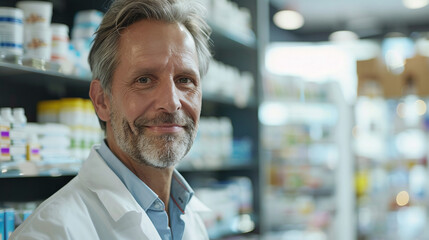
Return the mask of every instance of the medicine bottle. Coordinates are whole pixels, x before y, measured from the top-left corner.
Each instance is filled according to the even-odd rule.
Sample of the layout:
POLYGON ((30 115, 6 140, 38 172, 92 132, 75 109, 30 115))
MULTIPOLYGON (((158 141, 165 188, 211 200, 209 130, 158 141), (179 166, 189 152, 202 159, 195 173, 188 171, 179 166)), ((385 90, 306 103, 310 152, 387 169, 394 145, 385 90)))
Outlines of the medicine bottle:
POLYGON ((26 156, 28 161, 37 161, 41 160, 40 147, 40 146, 37 135, 35 134, 30 134, 27 140, 26 156))
POLYGON ((3 120, 4 121, 8 123, 10 128, 11 127, 13 126, 11 126, 14 120, 12 114, 12 109, 7 107, 3 108, 0 109, 0 114, 3 120))
POLYGON ((11 108, 1 108, 0 111, 0 116, 2 120, 2 122, 1 127, 2 125, 1 134, 1 139, 6 142, 10 144, 10 133, 11 125, 13 121, 12 113, 11 112, 11 108))
POLYGON ((0 162, 5 161, 9 161, 11 160, 10 153, 10 124, 9 126, 8 122, 4 121, 0 113, 0 162))
POLYGON ((15 129, 24 129, 27 124, 27 119, 25 115, 25 111, 24 108, 15 108, 12 110, 13 114, 13 122, 11 127, 15 129))
POLYGON ((37 119, 39 123, 58 123, 59 121, 59 115, 60 101, 58 100, 46 100, 38 102, 37 107, 37 119))
POLYGON ((78 159, 83 159, 85 154, 86 154, 83 150, 85 135, 84 127, 85 123, 85 116, 84 103, 83 99, 79 98, 64 98, 60 100, 59 119, 59 123, 69 126, 72 132, 71 137, 71 142, 70 151, 73 158, 78 159))
POLYGON ((27 124, 27 119, 23 108, 15 108, 11 110, 13 119, 11 125, 10 135, 11 143, 10 152, 11 156, 11 160, 16 161, 26 161, 26 149, 27 135, 25 131, 25 128, 27 124))

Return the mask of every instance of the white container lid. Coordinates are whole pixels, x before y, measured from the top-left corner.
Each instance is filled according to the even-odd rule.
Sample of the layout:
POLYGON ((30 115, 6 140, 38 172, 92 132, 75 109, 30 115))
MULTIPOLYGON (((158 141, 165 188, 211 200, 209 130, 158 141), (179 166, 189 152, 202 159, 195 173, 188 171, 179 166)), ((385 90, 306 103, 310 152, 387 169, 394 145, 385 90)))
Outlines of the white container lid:
POLYGON ((24 24, 38 25, 49 26, 51 22, 53 8, 53 4, 51 2, 41 1, 20 1, 15 5, 19 8, 23 10, 24 16, 24 24))
POLYGON ((23 12, 22 10, 18 8, 6 7, 0 7, 0 16, 3 17, 11 17, 22 21, 20 22, 22 23, 23 16, 23 12))
POLYGON ((65 24, 57 23, 52 23, 50 26, 52 33, 52 35, 68 36, 69 31, 69 27, 65 24))
POLYGON ((18 2, 17 2, 16 6, 20 8, 23 6, 32 7, 48 7, 52 9, 53 4, 51 2, 43 1, 20 1, 18 2))
POLYGON ((88 23, 92 23, 99 24, 102 20, 104 14, 101 12, 97 10, 83 10, 76 13, 74 20, 75 25, 78 25, 84 23, 84 24, 88 23))
POLYGON ((3 120, 9 121, 9 122, 13 121, 12 113, 12 109, 8 107, 3 107, 5 108, 0 108, 0 115, 2 116, 3 120))
POLYGON ((12 110, 12 114, 15 120, 16 119, 25 119, 26 122, 26 119, 25 112, 24 108, 18 107, 20 108, 13 108, 12 110))

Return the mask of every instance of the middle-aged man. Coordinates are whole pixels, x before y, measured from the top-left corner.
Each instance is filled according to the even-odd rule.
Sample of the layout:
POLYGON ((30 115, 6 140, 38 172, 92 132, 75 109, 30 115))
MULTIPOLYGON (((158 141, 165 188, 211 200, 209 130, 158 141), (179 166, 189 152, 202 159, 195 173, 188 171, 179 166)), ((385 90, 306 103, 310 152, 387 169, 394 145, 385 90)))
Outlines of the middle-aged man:
POLYGON ((105 15, 97 33, 88 59, 94 76, 90 89, 90 95, 101 124, 106 133, 106 140, 99 146, 95 146, 76 177, 59 191, 39 206, 31 216, 12 234, 11 239, 74 239, 78 240, 113 239, 193 239, 197 240, 208 239, 207 233, 197 212, 208 210, 195 197, 191 188, 175 169, 175 165, 187 154, 195 137, 199 120, 202 99, 201 78, 207 71, 210 58, 209 43, 210 29, 201 17, 202 12, 192 0, 115 0, 105 15))

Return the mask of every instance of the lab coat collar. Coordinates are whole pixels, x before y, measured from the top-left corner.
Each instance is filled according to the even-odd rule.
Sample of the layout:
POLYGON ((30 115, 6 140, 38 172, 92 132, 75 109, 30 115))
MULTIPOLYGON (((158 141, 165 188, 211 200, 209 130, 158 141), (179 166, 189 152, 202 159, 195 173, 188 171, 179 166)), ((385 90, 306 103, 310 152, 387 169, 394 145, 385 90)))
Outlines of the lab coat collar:
POLYGON ((97 195, 100 201, 114 221, 116 222, 128 213, 133 212, 137 213, 141 217, 140 220, 141 229, 146 236, 151 236, 150 239, 161 240, 161 239, 155 227, 151 222, 148 216, 140 206, 126 187, 116 175, 108 166, 95 149, 100 145, 95 145, 91 150, 91 152, 88 158, 84 163, 78 175, 78 176, 87 187, 97 195))
MULTIPOLYGON (((142 217, 143 222, 150 222, 150 219, 125 186, 112 170, 108 166, 96 150, 100 145, 96 145, 92 148, 88 158, 84 163, 78 175, 78 176, 87 187, 96 194, 114 221, 118 221, 120 219, 126 214, 130 212, 138 212, 142 217)), ((191 211, 198 212, 212 211, 198 199, 193 195, 187 206, 191 211)), ((153 224, 149 224, 153 227, 147 227, 143 228, 148 231, 153 236, 159 236, 153 224)))
POLYGON ((117 221, 128 212, 142 212, 144 211, 135 200, 125 186, 112 170, 107 165, 95 149, 99 147, 98 144, 91 149, 91 152, 88 158, 84 163, 78 175, 83 181, 91 191, 95 192, 115 222, 117 221))

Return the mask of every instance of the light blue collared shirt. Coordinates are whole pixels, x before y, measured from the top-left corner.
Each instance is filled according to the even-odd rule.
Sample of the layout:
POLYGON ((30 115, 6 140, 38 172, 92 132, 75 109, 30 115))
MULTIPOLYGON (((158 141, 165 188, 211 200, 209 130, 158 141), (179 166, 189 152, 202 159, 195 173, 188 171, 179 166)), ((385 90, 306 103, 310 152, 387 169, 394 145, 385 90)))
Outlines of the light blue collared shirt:
POLYGON ((106 163, 121 180, 141 207, 145 211, 157 230, 163 240, 177 240, 182 239, 184 231, 185 224, 181 217, 184 212, 186 207, 194 193, 192 189, 186 181, 176 169, 174 171, 171 183, 170 200, 169 209, 171 230, 168 224, 168 216, 165 210, 165 205, 155 192, 154 192, 119 160, 112 152, 107 145, 105 141, 103 141, 99 149, 97 150, 106 163))

